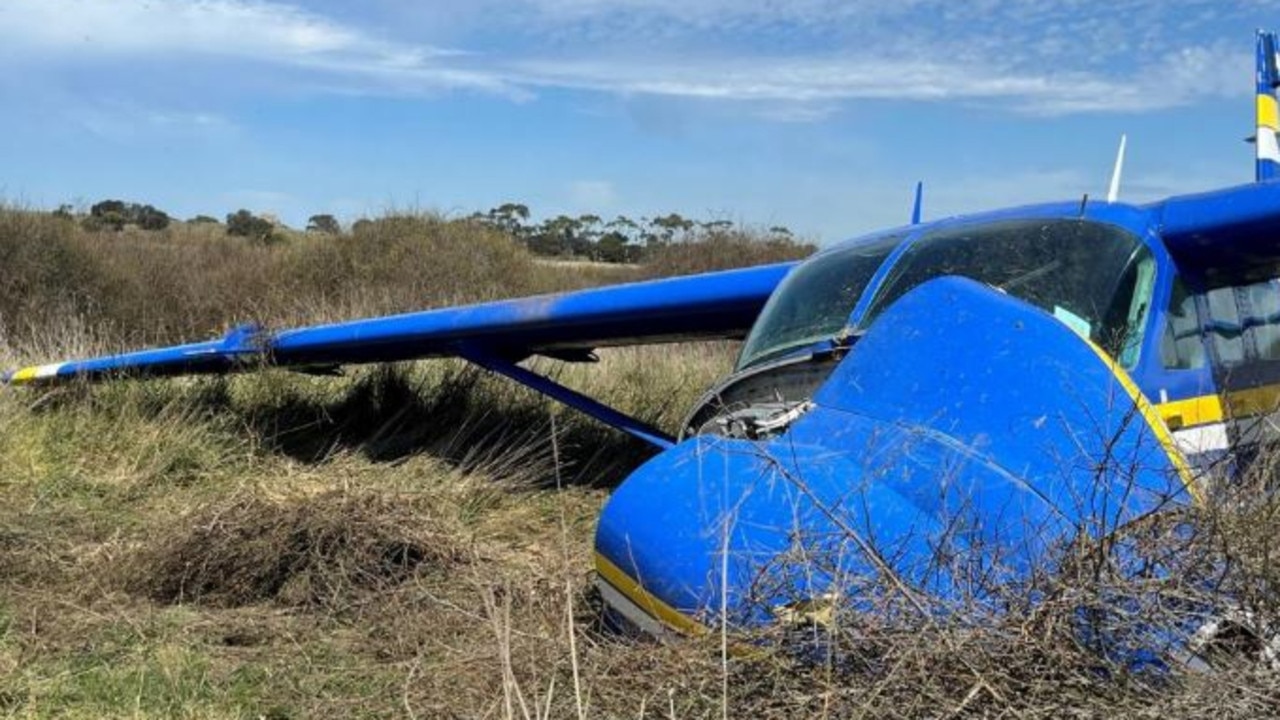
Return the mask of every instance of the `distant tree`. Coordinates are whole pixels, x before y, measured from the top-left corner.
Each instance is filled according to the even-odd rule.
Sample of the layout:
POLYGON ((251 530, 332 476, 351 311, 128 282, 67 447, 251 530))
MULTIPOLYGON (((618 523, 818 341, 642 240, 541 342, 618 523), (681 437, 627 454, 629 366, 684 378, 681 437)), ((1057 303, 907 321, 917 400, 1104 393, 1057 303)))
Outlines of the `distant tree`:
POLYGON ((544 222, 531 230, 528 240, 528 244, 531 251, 537 254, 549 256, 563 256, 575 254, 576 246, 580 243, 579 236, 581 229, 581 224, 578 219, 563 215, 559 215, 544 222))
POLYGON ((305 230, 334 235, 341 234, 341 226, 334 216, 329 214, 318 214, 310 217, 305 230))
POLYGON ((106 230, 121 231, 128 220, 126 213, 128 208, 122 200, 103 200, 91 206, 89 216, 84 219, 82 226, 87 230, 96 232, 106 230))
POLYGON ((122 201, 113 199, 101 201, 91 206, 89 215, 82 224, 88 230, 122 230, 126 224, 137 225, 140 229, 153 231, 166 229, 170 222, 168 214, 150 205, 122 201))
POLYGON ((611 231, 601 236, 596 243, 596 259, 604 262, 615 263, 624 263, 629 261, 631 253, 626 237, 617 232, 611 231))
POLYGON ((164 230, 170 223, 170 217, 164 212, 157 209, 150 205, 141 205, 143 206, 131 208, 133 217, 131 218, 142 230, 155 231, 164 230))
POLYGON ((357 236, 366 234, 373 230, 375 225, 374 222, 366 218, 362 218, 357 220, 352 224, 351 229, 352 234, 357 236))
POLYGON ((472 215, 471 219, 503 232, 522 241, 526 241, 531 233, 531 229, 525 224, 531 215, 528 206, 517 203, 505 203, 497 207, 491 209, 486 213, 476 213, 472 215))
POLYGON ((211 216, 201 214, 194 217, 187 221, 190 224, 219 224, 220 221, 211 216))
POLYGON ((596 245, 601 233, 601 218, 593 214, 586 214, 576 217, 571 233, 566 239, 569 245, 569 251, 571 255, 598 260, 598 254, 596 245))
POLYGON ((270 242, 273 238, 274 224, 269 220, 257 216, 245 209, 241 209, 236 212, 228 214, 226 218, 227 234, 244 237, 261 242, 270 242))
POLYGON ((57 209, 50 214, 54 217, 65 220, 74 220, 74 215, 73 206, 69 204, 60 204, 57 209))
POLYGON ((780 236, 788 238, 792 237, 793 235, 792 231, 788 228, 784 226, 774 226, 769 228, 769 232, 774 235, 780 236))
POLYGON ((83 219, 81 223, 82 227, 86 230, 92 232, 110 231, 117 232, 121 231, 126 223, 126 218, 122 213, 113 211, 108 211, 97 214, 91 214, 83 219))
POLYGON ((643 239, 646 245, 665 245, 674 241, 678 232, 682 235, 688 233, 695 225, 694 221, 685 218, 677 213, 671 213, 665 216, 655 217, 646 221, 647 228, 643 233, 643 239))
POLYGON ((625 216, 619 215, 613 220, 606 224, 606 230, 626 238, 627 242, 633 242, 639 238, 640 232, 640 225, 636 222, 625 216))
POLYGON ((119 200, 103 200, 91 206, 90 211, 90 216, 100 218, 104 217, 109 213, 114 213, 122 217, 126 214, 126 203, 119 200))

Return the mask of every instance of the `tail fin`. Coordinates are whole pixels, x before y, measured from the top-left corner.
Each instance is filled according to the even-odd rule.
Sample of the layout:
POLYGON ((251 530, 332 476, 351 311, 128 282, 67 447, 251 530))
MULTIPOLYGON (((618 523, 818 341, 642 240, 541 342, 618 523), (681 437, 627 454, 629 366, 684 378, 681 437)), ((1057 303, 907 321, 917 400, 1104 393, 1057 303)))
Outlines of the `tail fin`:
POLYGON ((1277 138, 1277 133, 1280 129, 1280 112, 1277 107, 1276 88, 1280 86, 1280 72, 1277 68, 1277 38, 1275 33, 1258 30, 1256 61, 1256 133, 1255 140, 1256 162, 1256 181, 1261 182, 1280 180, 1280 142, 1277 138))

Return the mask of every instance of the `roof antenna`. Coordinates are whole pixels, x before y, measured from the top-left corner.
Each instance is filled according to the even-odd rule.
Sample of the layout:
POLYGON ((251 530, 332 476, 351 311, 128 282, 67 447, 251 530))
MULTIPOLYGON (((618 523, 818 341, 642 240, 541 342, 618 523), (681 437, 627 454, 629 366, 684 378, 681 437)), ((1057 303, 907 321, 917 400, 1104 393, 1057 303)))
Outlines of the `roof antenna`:
POLYGON ((912 225, 920 224, 921 220, 922 206, 923 182, 918 180, 916 187, 911 222, 912 225))
POLYGON ((1107 203, 1115 203, 1118 198, 1121 179, 1122 175, 1126 149, 1127 135, 1122 133, 1107 196, 1107 203))

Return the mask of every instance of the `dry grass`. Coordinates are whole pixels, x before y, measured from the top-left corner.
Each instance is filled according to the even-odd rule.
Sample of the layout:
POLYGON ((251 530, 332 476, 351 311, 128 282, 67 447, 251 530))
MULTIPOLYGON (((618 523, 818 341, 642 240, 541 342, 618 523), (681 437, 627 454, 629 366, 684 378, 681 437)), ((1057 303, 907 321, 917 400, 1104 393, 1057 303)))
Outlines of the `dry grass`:
POLYGON ((216 501, 176 520, 173 527, 153 535, 131 559, 120 564, 126 590, 166 604, 193 604, 235 607, 271 601, 287 605, 322 608, 331 613, 340 613, 367 593, 387 592, 417 572, 456 572, 465 558, 461 549, 453 546, 460 534, 451 528, 433 527, 428 498, 406 493, 381 495, 332 491, 287 502, 268 500, 253 494, 216 501))
POLYGON ((176 223, 164 231, 88 232, 69 219, 0 206, 0 335, 21 348, 72 322, 92 331, 97 340, 116 346, 183 341, 218 334, 231 325, 250 322, 276 327, 423 309, 460 303, 575 289, 593 285, 790 259, 808 254, 813 248, 743 232, 721 233, 656 251, 652 262, 642 267, 538 261, 511 238, 480 224, 428 214, 393 215, 361 225, 359 232, 334 236, 293 232, 284 242, 261 244, 226 235, 220 225, 176 223))
MULTIPOLYGON (((281 376, 104 386, 33 407, 13 393, 0 397, 0 419, 8 429, 0 454, 5 471, 0 526, 0 698, 13 716, 306 717, 321 713, 376 717, 577 717, 579 705, 587 717, 893 717, 1266 717, 1280 700, 1278 678, 1260 664, 1230 660, 1214 674, 1134 672, 1081 643, 1070 627, 1083 592, 1096 597, 1134 586, 1063 576, 1056 601, 966 624, 906 621, 901 614, 840 614, 833 625, 792 629, 786 643, 762 635, 758 651, 721 661, 716 637, 666 645, 620 638, 600 630, 588 571, 594 516, 607 492, 568 473, 556 491, 549 406, 522 392, 428 429, 398 425, 378 442, 419 448, 387 457, 357 441, 309 458, 293 457, 245 419, 285 397, 327 402, 399 393, 407 383, 425 400, 459 378, 410 366, 394 374, 372 372, 337 381, 281 376), (497 427, 524 441, 496 455, 478 450, 497 427), (472 441, 457 426, 487 428, 472 441)), ((1243 487, 1194 519, 1201 530, 1184 562, 1228 558, 1234 589, 1250 583, 1256 616, 1274 617, 1265 587, 1274 559, 1268 532, 1278 507, 1272 499, 1243 487)), ((654 386, 650 369, 669 353, 638 350, 605 357, 609 371, 654 386)), ((1156 597, 1221 597, 1216 590, 1181 581, 1162 588, 1156 597)), ((506 387, 482 376, 468 379, 470 394, 505 393, 506 387)), ((402 411, 394 404, 375 407, 365 419, 386 424, 402 411)), ((582 420, 561 413, 554 437, 571 438, 582 420)))
MULTIPOLYGON (((1226 604, 1264 631, 1276 627, 1276 544, 1280 503, 1273 495, 1275 470, 1264 465, 1179 523, 1154 526, 1139 539, 1164 561, 1164 571, 1137 578, 1083 562, 1045 569, 1040 603, 1009 597, 1005 612, 969 615, 963 623, 890 612, 836 613, 832 622, 740 636, 753 651, 722 658, 716 636, 667 645, 614 636, 601 629, 589 572, 594 518, 612 485, 649 450, 492 376, 449 361, 360 370, 345 378, 315 378, 276 372, 233 378, 114 384, 37 393, 0 390, 0 715, 8 717, 179 717, 658 718, 1251 717, 1280 716, 1280 676, 1264 664, 1232 654, 1216 658, 1214 672, 1148 671, 1100 651, 1076 633, 1081 608, 1099 608, 1112 629, 1141 631, 1198 604, 1226 604)), ((415 217, 374 226, 387 235, 256 248, 188 227, 164 236, 90 236, 47 217, 0 212, 1 361, 87 354, 146 338, 209 333, 238 318, 281 320, 360 314, 612 280, 536 263, 485 236, 458 236, 447 221, 415 217), (197 276, 207 283, 209 298, 190 290, 197 276), (145 324, 114 334, 140 316, 145 324)), ((537 369, 659 426, 674 429, 691 402, 731 361, 732 346, 606 350, 598 367, 543 363, 537 369)))

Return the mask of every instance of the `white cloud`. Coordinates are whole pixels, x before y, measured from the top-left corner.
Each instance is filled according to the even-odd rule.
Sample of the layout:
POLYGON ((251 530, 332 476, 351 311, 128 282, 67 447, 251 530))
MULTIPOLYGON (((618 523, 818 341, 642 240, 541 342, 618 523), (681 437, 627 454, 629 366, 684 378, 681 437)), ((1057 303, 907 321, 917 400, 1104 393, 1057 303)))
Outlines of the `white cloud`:
POLYGON ((0 9, 0 35, 10 47, 24 47, 40 51, 128 54, 152 54, 170 52, 222 54, 281 59, 342 50, 369 50, 365 38, 323 18, 291 6, 238 0, 197 0, 191 1, 151 0, 8 0, 0 9))
POLYGON ((128 142, 141 139, 153 140, 175 138, 184 140, 224 136, 238 132, 238 126, 227 118, 217 113, 148 108, 125 102, 100 102, 82 104, 71 118, 73 122, 92 134, 102 139, 115 142, 128 142))
POLYGON ((961 3, 921 0, 887 3, 864 0, 476 0, 476 7, 458 11, 450 4, 416 5, 416 12, 437 17, 478 17, 488 24, 490 46, 494 33, 516 39, 482 53, 461 53, 413 38, 413 27, 362 28, 288 3, 257 0, 6 0, 0 7, 0 57, 29 61, 91 64, 103 58, 181 63, 188 58, 227 59, 294 68, 312 74, 312 91, 367 92, 402 95, 463 88, 528 100, 539 89, 571 89, 601 93, 760 102, 764 109, 755 115, 788 122, 820 120, 854 99, 988 104, 1026 113, 1133 112, 1183 105, 1220 94, 1247 94, 1248 42, 1196 44, 1186 38, 1189 24, 1219 22, 1226 11, 1210 0, 1118 0, 1105 8, 1080 1, 1051 6, 1032 0, 961 3))
POLYGON ((502 80, 491 73, 477 73, 441 62, 459 53, 427 45, 395 43, 289 4, 251 0, 7 0, 0 7, 0 56, 44 62, 53 59, 71 63, 92 63, 103 59, 129 60, 221 58, 281 65, 384 82, 397 89, 468 88, 504 92, 502 80))
POLYGON ((1134 112, 1183 105, 1200 96, 1249 91, 1221 81, 1223 75, 1239 75, 1246 68, 1243 55, 1191 48, 1127 78, 1109 78, 1084 72, 1028 73, 972 64, 944 64, 929 60, 889 60, 856 56, 708 59, 673 62, 621 62, 609 60, 529 61, 518 64, 511 81, 535 86, 566 87, 612 93, 657 95, 707 99, 792 102, 798 105, 773 109, 776 120, 822 119, 832 112, 832 101, 865 100, 896 100, 1000 103, 1019 112, 1050 115, 1083 112, 1134 112))

